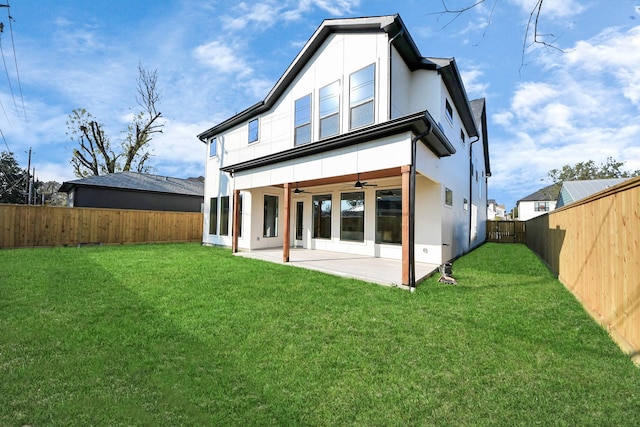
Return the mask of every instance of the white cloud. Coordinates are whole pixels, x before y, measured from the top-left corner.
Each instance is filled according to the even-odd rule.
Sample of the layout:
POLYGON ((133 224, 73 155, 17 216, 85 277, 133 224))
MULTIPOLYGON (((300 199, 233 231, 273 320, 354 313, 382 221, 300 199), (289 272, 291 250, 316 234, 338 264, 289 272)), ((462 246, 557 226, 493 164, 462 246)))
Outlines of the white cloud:
POLYGON ((224 24, 224 28, 230 30, 236 30, 243 29, 248 26, 258 25, 265 27, 271 27, 279 14, 280 8, 277 4, 271 3, 257 3, 249 4, 242 2, 238 4, 237 9, 240 13, 239 16, 233 17, 223 17, 224 24))
POLYGON ((501 147, 492 151, 492 187, 510 194, 517 200, 545 185, 542 181, 550 169, 590 160, 600 163, 610 156, 625 163, 625 169, 636 170, 640 162, 640 149, 637 143, 637 136, 640 131, 640 73, 637 66, 640 60, 640 26, 624 32, 618 29, 608 29, 592 39, 578 42, 567 54, 541 53, 539 58, 545 70, 540 80, 522 82, 516 88, 508 108, 491 115, 492 124, 503 128, 510 137, 500 140, 492 140, 492 145, 501 147))
POLYGON ((228 74, 237 73, 241 76, 250 75, 253 71, 249 65, 238 54, 241 49, 234 45, 224 41, 216 40, 197 47, 193 50, 193 55, 197 60, 219 72, 228 74))
POLYGON ((578 42, 575 47, 568 52, 565 57, 566 65, 572 67, 577 71, 596 76, 603 73, 611 75, 615 78, 622 88, 625 97, 637 106, 640 106, 640 69, 638 65, 640 61, 640 26, 636 26, 623 34, 616 29, 607 29, 591 40, 578 42))
POLYGON ((149 145, 154 154, 149 163, 155 168, 154 173, 165 175, 185 178, 190 177, 204 176, 204 165, 206 157, 206 146, 195 137, 204 130, 211 126, 211 123, 187 123, 175 121, 166 121, 162 134, 156 135, 149 145))
POLYGON ((464 83, 465 88, 471 100, 472 99, 477 98, 486 97, 489 84, 481 80, 484 75, 484 71, 478 67, 472 67, 465 70, 461 70, 461 76, 464 83))
MULTIPOLYGON (((343 15, 351 12, 354 8, 359 6, 361 0, 312 0, 311 3, 316 5, 319 8, 326 11, 332 15, 335 16, 343 15)), ((304 1, 300 3, 305 3, 304 1)))

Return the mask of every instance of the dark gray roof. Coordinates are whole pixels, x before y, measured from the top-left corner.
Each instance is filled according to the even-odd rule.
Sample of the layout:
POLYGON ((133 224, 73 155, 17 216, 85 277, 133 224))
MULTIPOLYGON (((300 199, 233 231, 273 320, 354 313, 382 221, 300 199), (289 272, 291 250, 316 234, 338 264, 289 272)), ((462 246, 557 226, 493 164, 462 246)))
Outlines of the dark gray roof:
POLYGON ((518 203, 524 201, 553 201, 557 200, 559 191, 559 184, 552 184, 539 190, 519 200, 518 199, 518 203))
POLYGON ((98 176, 94 176, 76 180, 64 182, 60 188, 60 192, 67 192, 71 191, 76 187, 94 187, 113 188, 151 192, 200 196, 204 196, 204 182, 197 179, 185 179, 168 177, 127 171, 98 176))
POLYGON ((562 188, 558 200, 558 207, 563 206, 575 201, 580 200, 598 192, 626 181, 629 178, 617 178, 613 179, 605 179, 585 180, 567 181, 563 182, 562 188))
POLYGON ((198 138, 204 142, 208 139, 237 125, 249 120, 270 109, 304 68, 307 63, 332 33, 349 32, 386 32, 395 47, 411 71, 419 69, 435 70, 442 75, 444 82, 461 114, 461 119, 469 136, 477 136, 478 132, 472 115, 471 108, 455 60, 451 58, 426 58, 421 55, 415 43, 400 16, 396 14, 387 16, 335 19, 324 20, 268 94, 266 98, 234 116, 199 134, 198 138))

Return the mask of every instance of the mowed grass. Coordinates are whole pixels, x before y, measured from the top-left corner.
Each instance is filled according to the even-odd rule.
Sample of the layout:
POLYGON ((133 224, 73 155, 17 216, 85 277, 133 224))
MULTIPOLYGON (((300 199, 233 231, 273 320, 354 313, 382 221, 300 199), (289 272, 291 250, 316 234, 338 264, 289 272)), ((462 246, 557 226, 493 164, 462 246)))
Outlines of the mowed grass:
POLYGON ((453 263, 458 286, 442 285, 434 277, 419 285, 415 293, 234 256, 228 250, 191 244, 151 245, 13 250, 0 250, 0 426, 172 425, 321 425, 444 425, 522 425, 587 426, 640 425, 640 371, 525 246, 488 244, 453 263))

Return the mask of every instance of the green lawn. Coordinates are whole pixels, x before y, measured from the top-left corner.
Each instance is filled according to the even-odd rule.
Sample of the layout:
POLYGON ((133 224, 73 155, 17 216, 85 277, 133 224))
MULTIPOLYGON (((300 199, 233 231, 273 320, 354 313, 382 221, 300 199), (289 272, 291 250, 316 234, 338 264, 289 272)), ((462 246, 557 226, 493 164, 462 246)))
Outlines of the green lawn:
POLYGON ((434 278, 422 283, 414 293, 234 256, 227 250, 191 244, 151 245, 13 250, 0 250, 0 426, 174 425, 324 425, 470 425, 538 425, 597 426, 640 425, 640 372, 525 246, 488 244, 455 262, 452 270, 460 285, 442 285, 434 278))

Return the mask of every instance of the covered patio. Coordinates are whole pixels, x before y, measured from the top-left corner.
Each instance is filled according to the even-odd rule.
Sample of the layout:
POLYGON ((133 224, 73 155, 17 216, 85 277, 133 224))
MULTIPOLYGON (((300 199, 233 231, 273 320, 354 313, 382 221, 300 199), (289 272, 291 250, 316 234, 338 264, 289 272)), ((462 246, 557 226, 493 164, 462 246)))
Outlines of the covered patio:
MULTIPOLYGON (((248 250, 239 251, 235 255, 319 271, 334 275, 362 280, 387 286, 407 287, 402 285, 402 261, 398 260, 337 252, 295 248, 291 248, 289 252, 289 262, 283 262, 283 248, 272 248, 274 249, 248 250)), ((416 262, 416 283, 438 271, 439 265, 416 262)))

